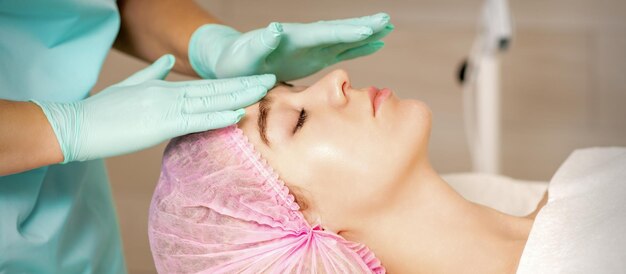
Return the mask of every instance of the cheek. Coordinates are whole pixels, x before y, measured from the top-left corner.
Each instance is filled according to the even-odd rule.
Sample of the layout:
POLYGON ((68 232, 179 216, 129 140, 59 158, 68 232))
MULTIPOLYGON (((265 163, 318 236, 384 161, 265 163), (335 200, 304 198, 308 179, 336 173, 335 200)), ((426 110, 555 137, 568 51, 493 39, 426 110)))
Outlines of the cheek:
POLYGON ((390 130, 388 138, 393 138, 394 142, 390 143, 389 151, 396 151, 401 162, 414 163, 428 158, 428 144, 431 131, 432 121, 432 116, 430 108, 422 102, 417 100, 400 100, 395 110, 393 117, 393 128, 390 130))
POLYGON ((303 141, 306 146, 296 146, 290 155, 298 155, 297 160, 283 161, 280 169, 289 173, 284 175, 284 179, 297 185, 306 191, 312 203, 326 223, 335 223, 347 220, 346 217, 353 217, 360 216, 378 209, 386 202, 395 185, 392 181, 398 173, 392 155, 386 154, 383 147, 378 145, 380 136, 365 133, 363 126, 359 131, 344 130, 342 134, 326 134, 323 139, 303 141))

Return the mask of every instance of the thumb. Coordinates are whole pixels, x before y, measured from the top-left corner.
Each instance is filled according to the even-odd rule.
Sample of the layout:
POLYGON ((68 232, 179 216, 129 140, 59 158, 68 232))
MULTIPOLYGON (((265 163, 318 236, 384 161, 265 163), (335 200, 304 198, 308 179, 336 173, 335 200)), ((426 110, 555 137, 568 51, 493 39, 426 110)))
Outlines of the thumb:
POLYGON ((151 80, 162 80, 167 76, 174 65, 175 61, 174 56, 170 54, 166 54, 161 57, 148 67, 141 70, 132 75, 123 81, 118 84, 121 85, 133 85, 137 84, 151 80))
POLYGON ((259 30, 252 36, 245 50, 246 56, 250 60, 263 60, 271 53, 277 48, 280 42, 283 31, 282 24, 275 22, 268 25, 265 29, 259 30))

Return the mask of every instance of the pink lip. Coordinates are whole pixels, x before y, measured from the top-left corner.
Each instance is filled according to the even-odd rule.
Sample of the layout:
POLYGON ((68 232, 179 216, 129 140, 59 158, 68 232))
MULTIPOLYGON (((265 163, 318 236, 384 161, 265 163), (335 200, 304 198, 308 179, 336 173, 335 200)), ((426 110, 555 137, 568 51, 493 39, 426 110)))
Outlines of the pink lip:
POLYGON ((385 88, 379 90, 378 88, 371 86, 368 90, 368 94, 370 97, 372 103, 374 115, 375 117, 377 112, 384 100, 388 98, 392 93, 391 89, 385 88))

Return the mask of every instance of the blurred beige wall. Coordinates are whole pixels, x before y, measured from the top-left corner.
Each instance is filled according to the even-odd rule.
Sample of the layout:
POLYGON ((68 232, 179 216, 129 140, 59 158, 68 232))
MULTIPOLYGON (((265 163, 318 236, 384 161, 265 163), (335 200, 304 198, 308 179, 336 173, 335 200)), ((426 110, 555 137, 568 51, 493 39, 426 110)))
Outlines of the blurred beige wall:
MULTIPOLYGON (((512 0, 510 4, 515 22, 515 35, 509 52, 503 57, 502 76, 503 173, 521 179, 548 180, 571 151, 580 147, 607 145, 626 145, 626 76, 626 0, 538 0, 532 1, 512 0)), ((465 57, 473 40, 477 17, 482 1, 452 0, 406 0, 384 1, 375 0, 261 1, 230 0, 226 1, 205 1, 200 3, 225 22, 241 30, 249 30, 266 26, 270 21, 303 22, 365 15, 386 10, 397 28, 386 40, 386 47, 376 55, 333 66, 348 70, 355 86, 373 85, 391 88, 404 98, 418 98, 431 106, 434 116, 430 153, 434 166, 442 173, 470 170, 470 161, 463 130, 461 93, 455 77, 459 63, 465 57)), ((158 177, 163 144, 147 150, 107 160, 123 236, 126 257, 130 273, 154 273, 147 237, 147 212, 152 192, 158 177)), ((112 50, 106 61, 98 84, 94 90, 98 91, 123 79, 147 64, 112 50)), ((321 73, 295 83, 310 84, 320 77, 321 73)), ((178 75, 172 75, 167 79, 174 81, 189 79, 178 75)))

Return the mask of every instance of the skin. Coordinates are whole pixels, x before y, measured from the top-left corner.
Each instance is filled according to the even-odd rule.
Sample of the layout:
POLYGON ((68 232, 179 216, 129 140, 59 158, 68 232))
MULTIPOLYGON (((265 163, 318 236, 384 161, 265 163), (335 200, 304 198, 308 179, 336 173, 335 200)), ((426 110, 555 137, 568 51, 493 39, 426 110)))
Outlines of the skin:
POLYGON ((514 273, 537 212, 525 217, 516 217, 467 201, 451 188, 430 165, 427 148, 431 127, 431 111, 425 104, 416 100, 403 100, 393 95, 384 101, 374 115, 371 100, 366 89, 353 89, 347 73, 341 69, 328 74, 310 87, 298 87, 278 86, 268 93, 272 110, 268 117, 266 133, 271 146, 263 142, 258 129, 259 103, 246 108, 247 115, 238 124, 255 147, 280 175, 295 196, 307 205, 303 212, 309 223, 321 223, 324 228, 335 232, 349 240, 366 244, 376 255, 390 273, 514 273), (293 130, 304 107, 307 113, 306 123, 294 134, 293 130))
MULTIPOLYGON (((115 42, 114 47, 131 55, 150 62, 167 53, 172 53, 176 57, 175 71, 192 76, 197 76, 191 67, 187 58, 189 40, 193 32, 203 24, 220 23, 216 18, 204 10, 192 0, 124 0, 117 3, 121 14, 121 25, 120 32, 115 42)), ((55 135, 42 110, 35 103, 4 100, 0 100, 0 176, 17 173, 43 166, 59 163, 63 161, 63 155, 55 135)))
POLYGON ((190 64, 188 58, 189 41, 194 31, 204 24, 225 24, 191 0, 118 0, 121 18, 121 25, 120 32, 114 44, 115 48, 146 61, 151 62, 157 59, 164 54, 169 53, 174 54, 176 61, 173 70, 191 76, 197 76, 190 64))
POLYGON ((63 159, 63 155, 53 130, 42 110, 34 103, 0 100, 0 176, 6 175, 47 165, 53 163, 60 163, 63 159))

